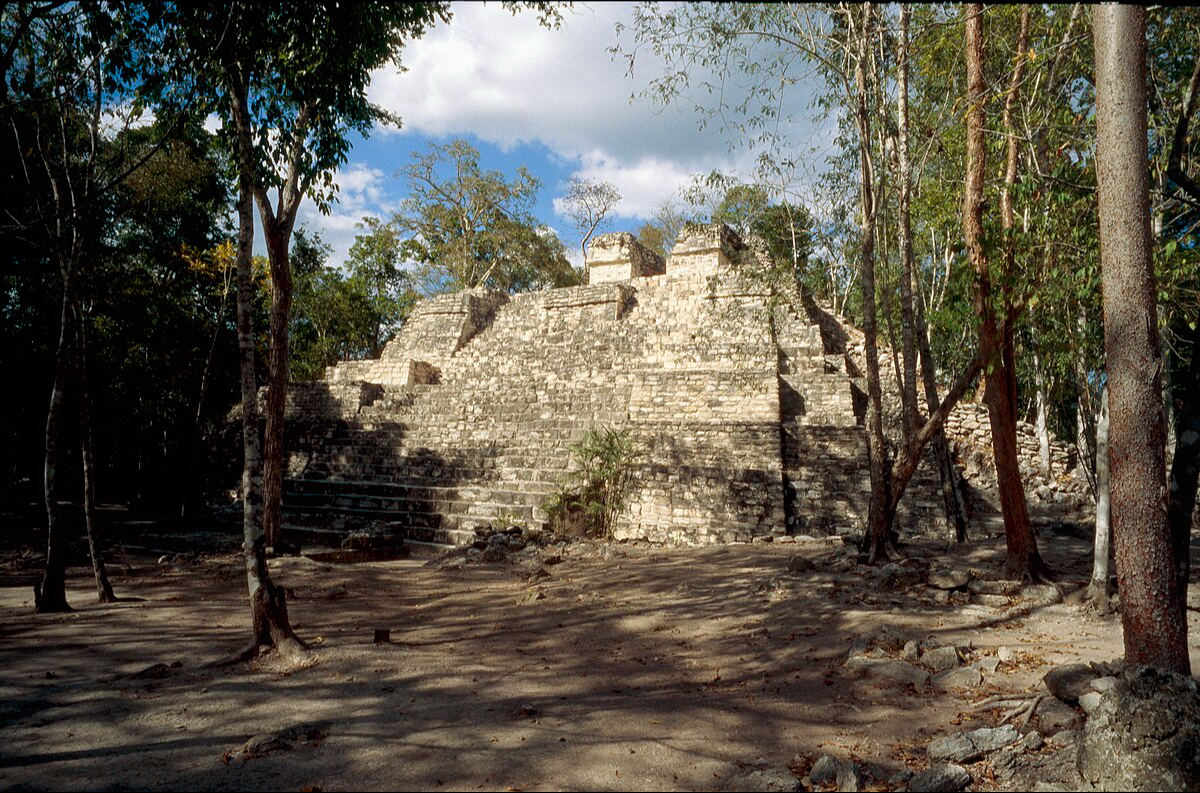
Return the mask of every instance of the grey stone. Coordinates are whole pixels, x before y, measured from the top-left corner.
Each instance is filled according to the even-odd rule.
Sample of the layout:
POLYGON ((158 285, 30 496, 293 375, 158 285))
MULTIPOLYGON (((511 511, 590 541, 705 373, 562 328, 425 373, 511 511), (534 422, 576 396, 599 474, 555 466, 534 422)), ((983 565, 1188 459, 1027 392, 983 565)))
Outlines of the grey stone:
POLYGON ((1025 734, 1021 740, 1021 746, 1027 750, 1032 751, 1038 751, 1044 746, 1045 741, 1042 735, 1036 731, 1032 731, 1025 734))
POLYGON ((945 670, 934 675, 931 679, 933 686, 940 689, 965 688, 973 688, 979 686, 982 682, 982 675, 979 670, 973 667, 961 667, 945 670))
POLYGON ((1095 711, 1099 707, 1102 697, 1102 693, 1095 691, 1088 691, 1079 697, 1078 702, 1079 706, 1089 715, 1095 711))
POLYGON ((806 572, 815 569, 815 564, 812 559, 800 554, 794 554, 789 560, 787 568, 788 572, 793 573, 806 572))
POLYGON ((984 657, 975 662, 971 665, 978 669, 982 672, 986 672, 993 675, 997 670, 1000 664, 1000 659, 995 657, 984 657))
POLYGON ((908 640, 902 649, 901 654, 902 659, 909 662, 915 662, 919 660, 920 654, 920 650, 919 643, 915 640, 908 640))
POLYGON ((936 672, 954 668, 960 665, 960 658, 957 649, 952 646, 932 648, 921 655, 921 663, 936 672))
POLYGON ((1200 687, 1194 678, 1145 666, 1131 666, 1122 671, 1115 688, 1104 696, 1085 724, 1079 750, 1078 769, 1086 781, 1103 790, 1156 791, 1200 789, 1200 687))
POLYGON ((1118 681, 1118 677, 1111 675, 1107 675, 1095 679, 1091 681, 1090 686, 1092 690, 1103 694, 1115 688, 1118 681))
POLYGON ((1071 706, 1057 699, 1044 699, 1037 708, 1036 715, 1039 727, 1042 733, 1048 735, 1054 735, 1062 731, 1074 728, 1080 719, 1078 712, 1071 706))
POLYGON ((814 763, 808 775, 812 783, 816 785, 827 785, 835 782, 843 761, 829 754, 822 754, 814 763))
POLYGON ((993 751, 1000 749, 1017 741, 1021 736, 1011 724, 996 728, 983 728, 937 739, 930 743, 927 754, 933 762, 944 763, 958 763, 971 762, 993 751))
POLYGON ((1090 685, 1093 680, 1101 676, 1088 665, 1081 663, 1071 663, 1058 666, 1046 673, 1043 677, 1043 681, 1050 693, 1059 699, 1068 702, 1074 702, 1082 695, 1092 689, 1090 685))
POLYGON ((838 573, 844 573, 853 570, 857 567, 857 563, 855 559, 848 557, 844 557, 831 564, 829 569, 833 572, 838 573))
POLYGON ((918 688, 924 687, 929 679, 928 673, 906 661, 886 658, 879 659, 862 656, 853 656, 846 662, 845 667, 851 672, 862 672, 874 677, 878 677, 902 684, 910 684, 918 688))
POLYGON ((935 603, 943 605, 950 603, 950 591, 933 588, 927 589, 929 599, 935 603))
POLYGON ((927 584, 935 589, 948 590, 960 589, 968 586, 971 580, 969 572, 961 569, 930 570, 927 579, 927 584))
POLYGON ((908 789, 914 793, 957 793, 964 790, 973 781, 969 772, 961 766, 956 764, 938 764, 913 776, 909 782, 908 789))
POLYGON ((999 595, 1012 596, 1017 594, 1021 588, 1021 582, 1014 580, 972 580, 968 586, 968 590, 973 594, 999 595))
POLYGON ((1063 597, 1061 591, 1055 586, 1048 584, 1042 584, 1040 585, 1027 585, 1020 590, 1021 597, 1031 602, 1032 606, 1043 606, 1056 604, 1063 602, 1063 597))
MULTIPOLYGON (((485 562, 498 562, 503 561, 506 557, 506 547, 498 545, 489 545, 480 555, 480 559, 485 562)), ((505 536, 503 535, 493 535, 496 536, 505 536)))
POLYGON ((723 776, 722 788, 732 791, 746 791, 750 793, 792 793, 802 790, 801 782, 785 767, 774 767, 756 764, 752 766, 738 767, 723 776))
POLYGON ((971 602, 981 605, 996 608, 1002 608, 1009 605, 1011 601, 1009 596, 1000 594, 980 593, 972 593, 970 597, 971 602))
POLYGON ((1014 663, 1017 659, 1017 654, 1011 649, 1006 646, 1000 646, 997 651, 997 657, 1000 662, 1008 664, 1014 663))
POLYGON ((849 793, 856 793, 863 783, 862 772, 853 762, 841 759, 829 754, 823 754, 817 759, 809 773, 809 779, 813 784, 823 786, 837 783, 837 790, 849 793))
POLYGON ((836 782, 839 793, 858 793, 864 783, 863 776, 857 765, 847 762, 838 773, 836 782))
POLYGON ((242 755, 249 756, 259 756, 275 751, 290 749, 290 743, 280 736, 273 734, 260 734, 249 739, 239 750, 242 755))

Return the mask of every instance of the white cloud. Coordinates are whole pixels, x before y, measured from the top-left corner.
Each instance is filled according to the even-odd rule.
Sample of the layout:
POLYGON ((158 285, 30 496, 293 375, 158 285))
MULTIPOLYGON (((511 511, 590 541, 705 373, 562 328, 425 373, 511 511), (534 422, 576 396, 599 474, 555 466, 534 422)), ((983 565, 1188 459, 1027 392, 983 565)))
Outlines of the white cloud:
POLYGON ((624 197, 618 214, 641 219, 692 181, 693 175, 719 169, 749 173, 754 157, 743 148, 733 153, 715 126, 700 130, 700 116, 686 99, 677 107, 658 108, 647 100, 630 101, 655 73, 655 64, 644 60, 635 79, 628 78, 624 61, 612 59, 607 50, 616 42, 615 22, 629 20, 630 5, 605 3, 566 10, 561 30, 548 30, 538 25, 536 15, 525 11, 514 16, 498 5, 457 4, 451 24, 438 27, 406 48, 403 61, 408 70, 398 75, 392 68, 375 73, 370 93, 372 100, 403 117, 405 131, 434 136, 471 134, 507 150, 520 143, 542 143, 566 163, 577 164, 576 175, 611 181, 624 197))
MULTIPOLYGON (((369 98, 404 119, 403 131, 378 130, 375 136, 420 149, 424 145, 413 137, 471 136, 509 152, 520 144, 534 144, 552 163, 581 178, 612 182, 622 195, 612 228, 631 230, 666 201, 676 200, 694 178, 716 169, 747 178, 753 170, 754 154, 742 146, 733 151, 715 125, 701 130, 701 116, 687 99, 664 109, 647 100, 632 100, 660 70, 647 53, 641 53, 636 80, 628 77, 624 60, 613 61, 607 50, 616 42, 615 23, 629 22, 632 6, 622 3, 579 4, 564 11, 563 26, 555 31, 539 26, 536 13, 525 11, 514 15, 498 4, 460 3, 453 7, 454 18, 405 46, 403 73, 390 66, 374 73, 369 98)), ((347 165, 335 178, 342 191, 328 216, 321 216, 310 200, 302 206, 300 222, 319 231, 332 248, 331 262, 343 262, 364 216, 387 218, 395 210, 398 186, 390 176, 391 164, 381 158, 347 165)), ((798 136, 828 150, 830 123, 813 131, 803 122, 798 136)), ((577 257, 574 233, 561 216, 541 219, 559 226, 572 257, 577 257)), ((566 184, 547 184, 552 195, 564 195, 566 184)), ((210 116, 205 126, 214 132, 220 122, 210 116)))
MULTIPOLYGON (((649 156, 630 161, 614 158, 597 149, 581 155, 575 175, 582 179, 612 183, 623 197, 612 214, 616 217, 638 220, 652 217, 656 209, 666 202, 680 202, 680 188, 688 186, 699 173, 687 165, 659 157, 649 156)), ((711 162, 710 167, 736 168, 738 163, 730 158, 711 162)), ((556 214, 563 215, 563 201, 558 197, 554 203, 556 214)))
POLYGON ((337 201, 332 204, 328 215, 322 215, 313 201, 307 200, 302 203, 299 213, 298 224, 320 232, 323 241, 331 246, 330 263, 337 264, 344 262, 355 238, 361 231, 358 226, 366 216, 387 219, 395 207, 383 188, 387 177, 382 170, 360 163, 352 163, 334 175, 334 181, 340 188, 337 201))

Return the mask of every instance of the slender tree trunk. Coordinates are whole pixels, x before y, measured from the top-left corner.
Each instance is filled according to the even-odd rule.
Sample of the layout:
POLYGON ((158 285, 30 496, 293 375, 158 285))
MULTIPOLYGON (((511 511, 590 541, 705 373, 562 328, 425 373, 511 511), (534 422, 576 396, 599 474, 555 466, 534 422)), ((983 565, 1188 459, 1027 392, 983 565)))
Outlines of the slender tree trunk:
POLYGON ((873 188, 874 175, 870 155, 871 140, 865 69, 873 12, 872 4, 865 4, 862 30, 858 32, 857 55, 855 70, 856 100, 856 120, 859 132, 862 205, 861 233, 862 237, 861 270, 864 320, 863 325, 868 391, 867 424, 871 489, 872 493, 868 530, 863 540, 869 563, 888 560, 891 517, 888 513, 889 474, 888 451, 882 425, 882 400, 877 343, 875 292, 875 258, 874 254, 876 209, 873 188))
POLYGON ((1095 461, 1097 490, 1093 569, 1086 596, 1101 613, 1107 612, 1109 604, 1109 560, 1111 548, 1110 477, 1108 455, 1109 416, 1107 387, 1101 392, 1099 417, 1097 423, 1096 457, 1095 461))
POLYGON ((289 155, 287 179, 279 191, 279 202, 276 210, 272 210, 266 190, 260 187, 256 189, 255 196, 266 239, 272 286, 272 300, 270 316, 270 354, 267 399, 264 474, 264 528, 267 544, 275 552, 279 552, 282 539, 282 503, 285 445, 285 421, 289 360, 289 332, 293 285, 290 263, 289 246, 297 212, 307 184, 302 182, 299 176, 306 132, 313 113, 312 106, 303 106, 297 115, 294 144, 289 155))
MULTIPOLYGON (((965 505, 961 495, 958 475, 945 436, 944 427, 939 427, 930 440, 933 455, 938 467, 944 509, 951 540, 956 543, 967 542, 965 505)), ((917 300, 915 308, 916 334, 920 347, 920 358, 927 407, 931 415, 941 403, 938 395, 935 369, 924 315, 923 300, 917 300)))
POLYGON ((279 551, 282 538, 282 503, 285 445, 284 441, 286 401, 288 384, 289 344, 288 334, 292 295, 292 282, 286 237, 276 228, 268 228, 266 234, 271 276, 270 350, 265 433, 263 481, 264 512, 263 522, 267 545, 274 553, 279 551))
POLYGON ((258 424, 258 405, 254 358, 253 299, 254 289, 252 268, 254 183, 251 134, 247 104, 248 77, 236 66, 227 72, 233 98, 233 116, 238 142, 239 191, 237 208, 239 225, 236 260, 238 288, 237 318, 244 443, 243 491, 244 555, 252 618, 252 639, 245 649, 223 663, 249 659, 262 648, 274 648, 289 659, 297 659, 307 654, 307 647, 293 632, 288 617, 284 590, 272 582, 267 565, 263 530, 261 524, 261 495, 259 477, 261 463, 258 424))
MULTIPOLYGON (((944 428, 938 428, 931 440, 933 454, 937 463, 947 525, 951 532, 950 538, 953 542, 962 543, 967 541, 966 522, 966 511, 959 487, 959 479, 945 437, 944 428)), ((936 375, 925 316, 923 291, 918 288, 915 306, 916 337, 920 346, 920 358, 927 407, 931 415, 940 404, 937 389, 936 375)))
POLYGON ((1084 351, 1087 326, 1086 310, 1081 300, 1076 307, 1076 328, 1078 335, 1078 341, 1073 359, 1073 366, 1077 400, 1076 423, 1076 436, 1075 441, 1077 453, 1076 473, 1087 481, 1095 499, 1095 478, 1088 460, 1094 459, 1094 445, 1091 441, 1091 415, 1093 403, 1084 356, 1084 351))
POLYGON ((81 440, 81 454, 84 490, 84 510, 87 535, 98 599, 101 603, 110 603, 117 600, 107 575, 103 559, 103 545, 96 514, 94 453, 89 401, 90 396, 87 384, 87 362, 86 323, 77 299, 72 299, 76 341, 75 350, 75 370, 81 440))
POLYGON ((927 443, 937 434, 941 433, 945 421, 967 389, 982 369, 986 359, 980 353, 967 367, 952 386, 945 399, 922 426, 907 442, 904 454, 898 458, 890 476, 889 513, 893 516, 906 487, 920 461, 927 443))
POLYGON ((979 321, 979 347, 987 362, 985 393, 992 435, 993 453, 1006 535, 1007 557, 1003 573, 1008 577, 1041 580, 1048 571, 1038 552, 1030 520, 1020 473, 1016 441, 1015 364, 1012 326, 1013 312, 1007 309, 1003 325, 997 321, 988 260, 983 245, 985 151, 984 146, 984 104, 987 98, 987 87, 983 71, 984 55, 983 8, 981 4, 968 4, 966 12, 966 55, 968 79, 967 146, 967 167, 963 221, 967 252, 977 276, 976 309, 979 321))
MULTIPOLYGON (((904 361, 903 393, 907 442, 918 424, 916 369, 918 340, 927 407, 932 417, 941 405, 937 392, 936 377, 921 304, 913 298, 913 244, 911 224, 911 200, 912 180, 909 141, 909 33, 911 10, 909 4, 901 4, 901 36, 898 54, 899 76, 899 131, 898 138, 900 253, 901 266, 900 283, 904 361)), ((956 478, 942 426, 937 426, 929 440, 938 469, 947 524, 951 529, 954 541, 963 542, 966 538, 966 527, 957 492, 956 478)), ((904 476, 902 468, 893 474, 893 512, 911 474, 904 476)))
POLYGON ((1035 424, 1039 447, 1039 463, 1043 476, 1047 478, 1052 476, 1049 434, 1048 427, 1048 408, 1046 376, 1039 357, 1035 350, 1033 354, 1033 362, 1035 370, 1036 394, 1036 411, 1035 424))
POLYGON ((1131 6, 1098 5, 1092 14, 1096 69, 1100 240, 1110 412, 1109 457, 1113 535, 1127 661, 1190 674, 1185 613, 1173 558, 1165 481, 1165 432, 1150 231, 1147 135, 1145 8, 1131 6))
POLYGON ((35 599, 37 613, 65 612, 71 610, 65 595, 65 577, 69 551, 67 533, 57 505, 57 443, 63 396, 69 371, 70 347, 73 337, 71 304, 69 294, 72 289, 70 267, 63 267, 64 291, 60 322, 60 335, 56 356, 55 374, 45 430, 44 495, 47 515, 48 541, 46 565, 41 587, 35 599))
POLYGON ((909 42, 910 6, 905 2, 900 9, 901 35, 898 55, 899 77, 898 98, 899 120, 898 140, 899 194, 900 297, 901 303, 904 370, 902 384, 904 419, 907 440, 918 423, 916 362, 917 356, 915 333, 914 303, 912 294, 913 248, 911 221, 911 184, 912 178, 909 145, 909 42))

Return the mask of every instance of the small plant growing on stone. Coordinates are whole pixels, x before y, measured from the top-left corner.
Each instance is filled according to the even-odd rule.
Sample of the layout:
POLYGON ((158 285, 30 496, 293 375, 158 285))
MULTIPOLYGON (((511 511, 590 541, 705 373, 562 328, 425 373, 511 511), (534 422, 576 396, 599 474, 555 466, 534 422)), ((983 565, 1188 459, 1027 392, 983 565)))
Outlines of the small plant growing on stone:
POLYGON ((630 429, 601 428, 587 430, 579 442, 569 447, 572 454, 573 467, 563 487, 552 495, 547 506, 553 527, 567 534, 588 534, 610 540, 618 517, 626 505, 638 451, 630 429))

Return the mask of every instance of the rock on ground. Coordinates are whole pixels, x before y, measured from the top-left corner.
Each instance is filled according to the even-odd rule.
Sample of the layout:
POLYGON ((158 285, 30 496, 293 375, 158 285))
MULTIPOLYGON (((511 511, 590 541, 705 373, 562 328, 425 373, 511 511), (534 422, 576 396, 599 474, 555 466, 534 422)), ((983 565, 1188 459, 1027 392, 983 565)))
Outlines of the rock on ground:
POLYGON ((1104 696, 1084 726, 1078 760, 1079 771, 1085 780, 1102 790, 1143 791, 1200 790, 1200 686, 1193 678, 1144 666, 1133 666, 1124 670, 1112 690, 1104 696))
POLYGON ((836 783, 837 790, 849 793, 853 793, 861 788, 863 781, 862 773, 855 763, 840 759, 828 754, 824 754, 817 759, 809 773, 809 779, 815 785, 824 786, 836 783))
POLYGON ((1090 665, 1082 663, 1071 663, 1058 666, 1046 673, 1043 680, 1050 693, 1059 699, 1068 702, 1076 701, 1081 696, 1091 690, 1091 682, 1101 676, 1090 665))
POLYGON ((928 753, 930 760, 937 763, 956 763, 971 762, 990 752, 995 751, 1016 742, 1021 736, 1011 724, 997 728, 983 728, 937 739, 929 744, 928 753))
POLYGON ((800 780, 786 767, 774 767, 764 763, 739 767, 724 776, 723 788, 732 791, 745 791, 749 793, 794 793, 802 788, 800 780))
POLYGON ((853 656, 846 662, 845 667, 849 672, 864 672, 872 676, 887 679, 900 684, 910 684, 918 688, 924 687, 928 680, 928 673, 905 661, 892 659, 879 659, 862 656, 853 656))
POLYGON ((967 770, 960 765, 952 764, 939 764, 917 774, 910 780, 908 789, 914 793, 957 793, 963 790, 972 782, 972 778, 967 770))
POLYGON ((934 675, 931 680, 934 687, 941 689, 966 688, 976 688, 982 683, 983 677, 980 671, 973 667, 960 667, 944 670, 934 675))

